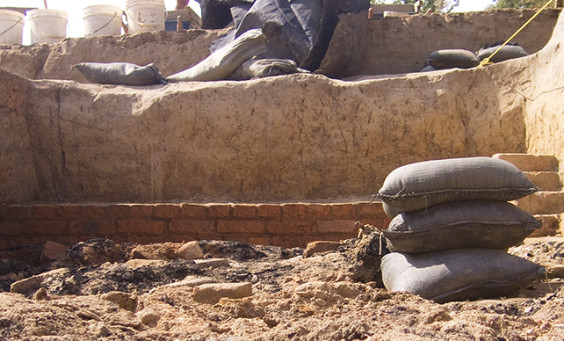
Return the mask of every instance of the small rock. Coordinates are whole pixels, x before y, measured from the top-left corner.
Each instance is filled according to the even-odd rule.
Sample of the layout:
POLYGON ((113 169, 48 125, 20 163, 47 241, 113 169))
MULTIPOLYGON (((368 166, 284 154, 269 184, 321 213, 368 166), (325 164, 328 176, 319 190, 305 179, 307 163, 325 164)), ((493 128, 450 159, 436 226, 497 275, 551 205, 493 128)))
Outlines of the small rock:
POLYGON ((141 310, 143 311, 139 311, 136 315, 139 320, 142 324, 146 325, 152 328, 156 327, 161 317, 158 313, 152 310, 141 310))
POLYGON ((33 297, 36 300, 49 300, 49 296, 46 289, 42 287, 36 291, 33 297))
POLYGON ((27 294, 36 291, 41 287, 42 281, 41 277, 37 276, 31 276, 33 277, 26 278, 15 282, 11 284, 10 288, 10 292, 13 293, 27 294))
POLYGON ((61 244, 54 242, 50 241, 47 241, 43 246, 43 248, 41 252, 40 259, 42 261, 53 261, 62 258, 68 249, 67 247, 61 244))
POLYGON ((195 287, 193 291, 193 299, 197 302, 215 304, 222 298, 240 298, 247 297, 252 295, 252 284, 249 282, 245 282, 241 283, 217 283, 205 284, 195 287))
POLYGON ((69 276, 70 270, 67 268, 60 268, 27 278, 21 280, 16 282, 12 283, 10 287, 10 292, 15 293, 19 293, 27 295, 37 291, 41 287, 42 283, 47 281, 50 279, 59 277, 62 278, 69 276))
POLYGON ((204 284, 214 283, 218 282, 214 279, 210 277, 205 277, 187 276, 187 277, 180 281, 164 285, 166 287, 193 287, 198 286, 204 284))
POLYGON ((314 241, 316 242, 312 242, 308 243, 303 253, 303 257, 306 258, 313 256, 314 254, 323 252, 332 251, 336 250, 340 245, 340 243, 335 241, 314 241))
POLYGON ((210 259, 198 259, 194 260, 194 261, 198 267, 203 268, 210 268, 229 267, 230 265, 229 260, 225 258, 212 258, 210 259))
POLYGON ((142 259, 131 259, 125 263, 125 265, 131 268, 136 269, 140 268, 144 266, 161 266, 167 263, 167 261, 165 260, 142 259))
POLYGON ((175 259, 176 247, 177 244, 172 243, 157 243, 145 245, 139 245, 132 249, 130 253, 130 258, 135 259, 155 259, 166 260, 175 259))
POLYGON ((547 277, 550 278, 564 278, 564 266, 560 265, 555 265, 557 266, 552 266, 547 268, 547 277))
POLYGON ((176 254, 178 258, 189 260, 200 259, 204 257, 203 252, 198 242, 196 241, 192 241, 184 244, 176 251, 176 254))
POLYGON ((124 292, 116 291, 112 291, 101 296, 102 299, 112 302, 118 305, 122 309, 124 309, 133 312, 135 311, 137 307, 138 301, 137 297, 124 292))

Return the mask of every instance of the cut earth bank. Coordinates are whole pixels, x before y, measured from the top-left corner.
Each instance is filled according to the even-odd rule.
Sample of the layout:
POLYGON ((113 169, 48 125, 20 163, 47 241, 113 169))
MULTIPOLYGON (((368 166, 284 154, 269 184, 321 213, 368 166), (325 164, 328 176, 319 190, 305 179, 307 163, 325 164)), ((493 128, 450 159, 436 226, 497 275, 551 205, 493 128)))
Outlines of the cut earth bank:
MULTIPOLYGON (((82 84, 67 80, 31 80, 39 75, 19 73, 17 67, 1 70, 1 85, 0 203, 203 201, 249 201, 326 200, 374 194, 390 170, 408 162, 456 156, 489 155, 499 152, 526 152, 564 157, 562 111, 564 18, 560 18, 549 43, 533 56, 478 69, 401 75, 359 82, 345 82, 318 75, 285 76, 246 82, 191 83, 141 88, 82 84)), ((0 266, 2 291, 19 280, 12 293, 0 292, 0 338, 67 340, 79 339, 204 340, 370 339, 375 340, 561 340, 564 323, 564 291, 561 287, 564 244, 559 237, 527 240, 509 252, 547 266, 550 283, 538 283, 514 298, 437 304, 406 293, 391 293, 378 287, 378 283, 357 281, 360 274, 356 262, 362 243, 355 239, 341 242, 336 250, 301 258, 302 250, 212 241, 196 241, 202 251, 197 262, 179 257, 179 244, 117 245, 107 240, 96 240, 67 247, 51 243, 2 252, 0 266)), ((67 68, 62 62, 45 63, 28 55, 53 48, 63 54, 86 40, 69 40, 60 44, 2 51, 0 65, 4 68, 15 60, 33 60, 39 71, 46 65, 67 68)), ((159 33, 116 39, 124 43, 168 36, 159 33)), ((193 34, 210 40, 215 31, 170 35, 182 41, 193 34)), ((425 17, 392 20, 405 24, 425 17)), ((450 16, 429 16, 440 22, 450 16)), ((430 50, 456 46, 433 46, 430 50)))
MULTIPOLYGON (((241 82, 196 82, 145 87, 112 86, 80 83, 83 77, 69 69, 72 64, 85 61, 122 61, 140 64, 155 62, 165 76, 185 68, 204 58, 207 46, 222 32, 212 31, 160 32, 121 37, 70 39, 58 44, 24 47, 4 46, 0 51, 1 82, 0 169, 0 203, 116 202, 238 202, 341 201, 350 198, 368 198, 377 191, 390 170, 407 163, 424 160, 514 152, 555 155, 560 161, 564 158, 562 112, 561 90, 563 85, 562 19, 555 25, 559 12, 553 9, 540 16, 516 40, 533 55, 483 68, 403 74, 358 82, 331 79, 319 74, 285 76, 241 82)), ((362 14, 344 16, 319 72, 346 76, 419 71, 430 51, 447 48, 477 50, 480 46, 505 39, 531 15, 530 11, 498 11, 441 15, 424 15, 368 21, 362 14), (366 51, 354 56, 349 51, 366 51), (344 41, 343 37, 363 37, 344 41), (337 62, 345 58, 355 63, 337 62)))

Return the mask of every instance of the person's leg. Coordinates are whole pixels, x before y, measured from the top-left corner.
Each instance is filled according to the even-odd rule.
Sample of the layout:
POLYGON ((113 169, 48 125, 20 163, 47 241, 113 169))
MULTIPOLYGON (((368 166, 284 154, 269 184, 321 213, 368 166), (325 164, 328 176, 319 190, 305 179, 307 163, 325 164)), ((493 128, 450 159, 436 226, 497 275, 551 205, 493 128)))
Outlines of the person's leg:
POLYGON ((184 9, 187 5, 189 1, 190 0, 177 0, 176 9, 176 10, 180 10, 184 9))

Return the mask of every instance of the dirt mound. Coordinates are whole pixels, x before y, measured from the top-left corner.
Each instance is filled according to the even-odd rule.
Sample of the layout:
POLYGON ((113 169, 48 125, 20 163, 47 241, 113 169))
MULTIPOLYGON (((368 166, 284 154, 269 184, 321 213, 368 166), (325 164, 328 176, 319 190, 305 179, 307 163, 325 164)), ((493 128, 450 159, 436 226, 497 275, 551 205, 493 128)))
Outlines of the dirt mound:
POLYGON ((529 239, 509 252, 547 266, 548 278, 520 291, 515 297, 439 304, 408 293, 390 293, 377 282, 377 258, 373 257, 379 240, 366 238, 341 241, 334 251, 318 252, 304 259, 302 249, 283 249, 278 247, 249 245, 237 242, 198 241, 203 258, 191 260, 174 257, 183 244, 169 243, 145 245, 119 244, 101 238, 73 245, 60 259, 50 262, 36 263, 19 259, 2 259, 0 268, 3 281, 0 314, 0 339, 21 339, 46 338, 60 340, 82 339, 195 340, 356 340, 437 339, 476 340, 557 340, 564 330, 564 292, 560 271, 564 265, 564 238, 558 237, 529 239), (6 290, 10 283, 12 293, 6 290))

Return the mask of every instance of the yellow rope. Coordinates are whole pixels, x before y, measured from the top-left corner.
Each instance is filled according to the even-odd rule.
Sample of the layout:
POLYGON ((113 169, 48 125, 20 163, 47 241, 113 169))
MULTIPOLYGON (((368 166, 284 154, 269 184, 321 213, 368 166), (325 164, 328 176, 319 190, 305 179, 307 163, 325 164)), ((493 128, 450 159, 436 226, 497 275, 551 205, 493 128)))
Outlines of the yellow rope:
POLYGON ((534 20, 549 4, 556 0, 549 0, 546 4, 539 9, 530 19, 526 22, 510 37, 500 46, 488 57, 481 61, 480 66, 483 66, 493 64, 490 61, 491 58, 506 45, 516 36, 533 20, 534 20))

